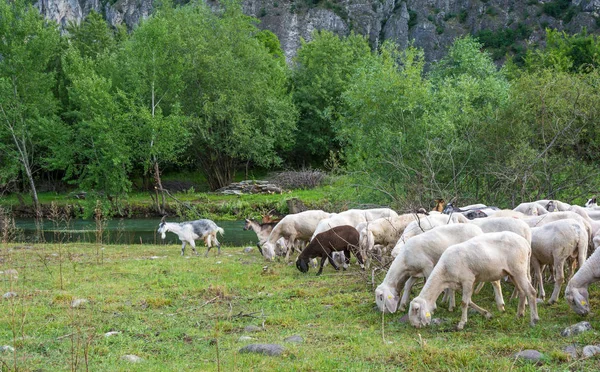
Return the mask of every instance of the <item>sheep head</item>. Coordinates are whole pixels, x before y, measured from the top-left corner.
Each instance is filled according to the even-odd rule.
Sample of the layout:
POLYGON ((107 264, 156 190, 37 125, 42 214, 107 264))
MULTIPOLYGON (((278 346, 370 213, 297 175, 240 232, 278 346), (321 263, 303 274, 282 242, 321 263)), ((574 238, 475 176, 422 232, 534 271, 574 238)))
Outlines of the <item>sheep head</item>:
POLYGON ((309 260, 299 259, 296 262, 296 266, 300 272, 301 271, 303 273, 307 273, 309 269, 309 264, 308 266, 309 260))
POLYGON ((275 255, 275 250, 274 245, 268 242, 265 242, 262 248, 262 253, 266 260, 272 261, 274 259, 275 255))
POLYGON ((412 325, 417 328, 428 326, 431 322, 431 311, 426 301, 423 298, 417 297, 411 301, 409 309, 409 320, 412 325))
POLYGON ((568 285, 565 291, 565 298, 572 310, 576 313, 580 315, 586 315, 590 312, 589 303, 589 294, 587 288, 574 288, 568 285))
POLYGON ((376 288, 375 295, 376 303, 380 311, 387 313, 394 313, 397 311, 398 305, 400 299, 395 289, 389 287, 382 284, 376 288))
POLYGON ((164 220, 164 216, 160 223, 157 232, 161 234, 161 238, 164 240, 166 237, 166 231, 167 231, 166 227, 166 223, 164 220))

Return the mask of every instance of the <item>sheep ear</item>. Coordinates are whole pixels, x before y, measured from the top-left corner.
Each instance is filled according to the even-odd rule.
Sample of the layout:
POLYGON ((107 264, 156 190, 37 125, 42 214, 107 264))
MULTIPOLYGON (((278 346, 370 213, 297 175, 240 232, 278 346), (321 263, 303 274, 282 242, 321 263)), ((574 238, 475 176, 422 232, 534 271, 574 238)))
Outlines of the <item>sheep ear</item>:
POLYGON ((397 310, 399 301, 399 297, 388 294, 388 295, 385 299, 385 305, 387 309, 390 313, 395 313, 397 310))
POLYGON ((418 314, 420 310, 420 305, 416 303, 413 303, 411 307, 412 311, 414 314, 418 314))

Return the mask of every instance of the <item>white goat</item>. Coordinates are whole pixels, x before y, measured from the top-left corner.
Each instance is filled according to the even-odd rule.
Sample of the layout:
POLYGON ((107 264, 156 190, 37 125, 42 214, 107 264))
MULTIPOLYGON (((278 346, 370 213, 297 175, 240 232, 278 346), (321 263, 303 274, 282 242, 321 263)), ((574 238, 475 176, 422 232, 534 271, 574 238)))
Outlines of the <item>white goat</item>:
POLYGON ((564 219, 549 223, 539 227, 532 228, 532 239, 531 246, 532 250, 531 265, 534 271, 539 287, 538 293, 543 300, 545 297, 545 292, 543 286, 542 269, 543 265, 553 265, 554 277, 555 283, 553 292, 549 300, 549 304, 555 303, 558 299, 562 285, 564 281, 564 266, 568 258, 578 259, 578 267, 582 266, 587 257, 588 239, 588 235, 585 229, 578 221, 571 219, 564 219))
MULTIPOLYGON (((408 302, 411 288, 417 278, 423 277, 427 279, 433 270, 443 252, 450 246, 470 239, 475 236, 482 235, 483 231, 479 227, 469 224, 451 224, 449 225, 441 226, 414 237, 407 242, 398 253, 382 282, 375 291, 375 297, 377 305, 381 311, 395 313, 398 307, 402 312, 408 302), (401 300, 398 295, 404 285, 404 293, 401 300)), ((451 311, 454 305, 452 300, 450 302, 451 311)))
POLYGON ((287 215, 274 227, 266 242, 263 244, 262 251, 264 257, 268 260, 272 260, 275 255, 275 245, 278 240, 283 237, 287 241, 288 247, 286 257, 286 262, 289 258, 289 254, 295 245, 297 240, 309 241, 319 222, 324 219, 329 218, 332 214, 319 210, 309 210, 300 213, 287 215))
POLYGON ((441 215, 426 216, 410 223, 407 225, 391 253, 392 257, 396 257, 401 248, 409 239, 433 228, 439 226, 456 223, 468 223, 469 221, 463 214, 454 213, 450 215, 440 214, 441 215))
POLYGON ((221 251, 221 246, 217 239, 217 233, 224 234, 224 230, 216 225, 212 220, 204 219, 186 222, 176 223, 172 223, 166 222, 164 216, 159 225, 158 233, 160 233, 163 240, 166 238, 166 232, 171 232, 176 233, 182 243, 181 254, 183 257, 186 243, 189 243, 193 251, 196 255, 198 254, 195 248, 195 240, 199 239, 203 239, 207 247, 207 251, 204 257, 207 257, 214 243, 218 249, 218 255, 221 251))
POLYGON ((477 236, 465 242, 451 246, 443 253, 420 293, 410 304, 409 315, 409 322, 417 328, 429 325, 431 321, 431 313, 435 308, 435 302, 444 289, 449 288, 456 290, 462 289, 462 315, 456 329, 463 329, 467 321, 468 306, 472 307, 489 319, 491 315, 488 311, 471 303, 471 298, 475 281, 491 282, 499 280, 508 275, 517 288, 519 295, 518 316, 524 316, 525 302, 527 298, 530 308, 532 326, 539 320, 535 297, 536 293, 527 276, 529 269, 530 245, 523 237, 511 232, 500 232, 498 233, 489 233, 477 236))

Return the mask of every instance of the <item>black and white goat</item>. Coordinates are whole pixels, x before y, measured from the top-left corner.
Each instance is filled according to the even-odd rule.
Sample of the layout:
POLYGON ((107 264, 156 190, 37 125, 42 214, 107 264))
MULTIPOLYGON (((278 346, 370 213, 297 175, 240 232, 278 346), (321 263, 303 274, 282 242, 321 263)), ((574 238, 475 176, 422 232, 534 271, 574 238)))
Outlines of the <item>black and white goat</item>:
POLYGON ((208 249, 205 255, 206 258, 214 243, 218 249, 218 254, 221 253, 220 248, 221 246, 217 239, 217 233, 224 234, 224 230, 216 225, 212 220, 204 219, 186 222, 176 223, 170 223, 165 221, 165 217, 164 216, 159 225, 158 233, 160 233, 163 240, 166 238, 166 232, 172 232, 178 235, 179 238, 182 242, 181 254, 183 257, 185 248, 187 243, 191 244, 192 249, 197 256, 198 254, 195 248, 195 240, 199 239, 203 239, 208 249))

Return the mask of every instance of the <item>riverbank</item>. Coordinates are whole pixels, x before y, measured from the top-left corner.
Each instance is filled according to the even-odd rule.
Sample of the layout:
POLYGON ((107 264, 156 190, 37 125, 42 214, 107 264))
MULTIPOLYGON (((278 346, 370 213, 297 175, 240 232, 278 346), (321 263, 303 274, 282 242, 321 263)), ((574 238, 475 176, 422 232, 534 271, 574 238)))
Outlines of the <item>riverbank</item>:
MULTIPOLYGON (((264 215, 287 215, 291 208, 321 209, 336 212, 359 204, 352 199, 352 190, 340 184, 328 184, 308 190, 292 190, 281 193, 229 195, 219 193, 189 192, 174 193, 167 200, 165 208, 166 215, 192 219, 205 218, 223 220, 238 220, 246 218, 259 218, 264 215)), ((48 192, 39 194, 43 218, 50 219, 59 216, 68 216, 72 218, 93 218, 95 210, 100 207, 105 218, 138 218, 161 217, 149 193, 131 193, 121 199, 111 202, 88 196, 85 199, 74 193, 60 193, 48 192)), ((9 211, 14 218, 35 218, 35 210, 30 197, 11 194, 0 199, 0 207, 9 211)))

